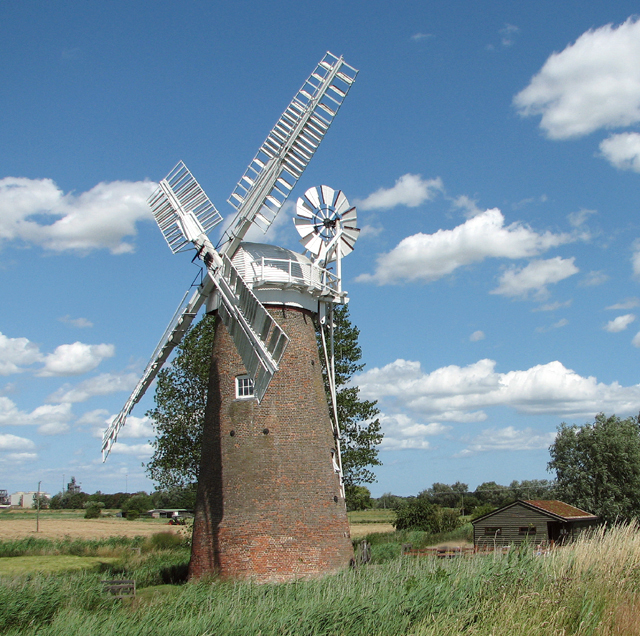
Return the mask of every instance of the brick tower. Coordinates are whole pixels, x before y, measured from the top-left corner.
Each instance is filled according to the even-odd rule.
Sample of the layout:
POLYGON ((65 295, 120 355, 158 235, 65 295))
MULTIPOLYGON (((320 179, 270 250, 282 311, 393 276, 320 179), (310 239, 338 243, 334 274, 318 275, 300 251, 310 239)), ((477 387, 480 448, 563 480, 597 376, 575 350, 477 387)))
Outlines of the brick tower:
MULTIPOLYGON (((240 395, 245 369, 227 329, 218 320, 213 348, 189 577, 218 574, 224 577, 249 578, 258 581, 280 581, 335 572, 348 566, 352 553, 346 509, 335 461, 337 451, 325 393, 314 323, 314 313, 300 305, 312 305, 314 296, 290 289, 286 293, 288 302, 275 305, 264 301, 275 290, 271 273, 271 290, 255 285, 254 290, 290 339, 279 368, 260 404, 253 398, 240 395)), ((234 263, 242 271, 242 256, 250 250, 249 258, 254 260, 267 249, 281 257, 285 249, 244 243, 234 263)), ((303 257, 289 252, 297 264, 303 257)))

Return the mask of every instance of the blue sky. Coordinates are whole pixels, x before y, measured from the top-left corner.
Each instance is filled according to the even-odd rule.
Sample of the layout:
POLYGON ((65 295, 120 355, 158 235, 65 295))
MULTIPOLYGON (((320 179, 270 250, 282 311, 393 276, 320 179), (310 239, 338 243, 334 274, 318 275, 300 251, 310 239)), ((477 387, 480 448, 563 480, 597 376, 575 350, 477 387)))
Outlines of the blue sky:
POLYGON ((182 158, 226 218, 233 213, 226 199, 287 103, 328 49, 361 71, 332 127, 265 241, 301 250, 291 217, 296 196, 321 183, 343 190, 357 207, 361 238, 342 267, 352 318, 359 328, 366 369, 357 379, 364 397, 379 400, 385 440, 373 493, 414 494, 436 481, 469 483, 545 478, 549 444, 560 421, 582 424, 600 411, 627 416, 640 412, 640 218, 640 27, 631 2, 435 2, 281 2, 277 3, 219 2, 1 3, 0 8, 0 351, 0 489, 58 491, 73 474, 87 492, 152 489, 141 465, 149 456, 151 393, 138 405, 106 465, 100 462, 100 431, 123 404, 185 290, 199 271, 188 254, 171 255, 144 202, 156 183, 182 158))

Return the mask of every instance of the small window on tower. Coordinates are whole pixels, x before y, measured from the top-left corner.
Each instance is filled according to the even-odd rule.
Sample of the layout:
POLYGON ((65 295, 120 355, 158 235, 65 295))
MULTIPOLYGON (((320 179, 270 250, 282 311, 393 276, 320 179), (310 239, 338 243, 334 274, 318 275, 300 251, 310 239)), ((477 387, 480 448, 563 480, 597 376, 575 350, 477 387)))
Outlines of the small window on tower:
POLYGON ((254 384, 252 379, 247 375, 236 376, 236 398, 241 399, 252 398, 254 394, 254 384))

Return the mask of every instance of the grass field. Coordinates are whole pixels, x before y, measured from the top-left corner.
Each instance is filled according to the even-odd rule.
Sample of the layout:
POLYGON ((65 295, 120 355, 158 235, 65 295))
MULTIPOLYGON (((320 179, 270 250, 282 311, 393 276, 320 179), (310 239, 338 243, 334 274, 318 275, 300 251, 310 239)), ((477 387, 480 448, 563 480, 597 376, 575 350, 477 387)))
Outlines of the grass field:
POLYGON ((168 526, 166 520, 154 519, 140 519, 129 521, 125 518, 116 517, 113 510, 110 515, 97 519, 84 519, 84 511, 52 511, 46 510, 39 513, 39 532, 36 536, 36 513, 31 511, 4 511, 0 513, 0 537, 7 539, 14 539, 35 536, 51 539, 59 539, 65 537, 84 539, 104 538, 112 536, 149 536, 160 531, 175 531, 174 526, 168 526))
POLYGON ((103 565, 115 563, 118 559, 117 557, 77 556, 69 555, 55 555, 51 556, 32 556, 6 557, 0 558, 0 577, 13 577, 35 573, 58 574, 66 572, 99 570, 103 565))
MULTIPOLYGON (((126 552, 120 561, 102 565, 100 573, 91 572, 4 577, 0 586, 0 633, 15 636, 83 636, 159 634, 166 636, 274 636, 278 635, 351 636, 556 636, 640 636, 640 534, 634 525, 595 535, 541 557, 529 548, 499 554, 450 559, 388 555, 376 564, 360 567, 321 579, 269 585, 209 580, 182 585, 188 553, 184 547, 138 553, 126 552), (106 578, 134 578, 140 590, 135 602, 119 602, 104 594, 99 580, 106 578)), ((114 551, 135 540, 121 540, 114 551)), ((384 545, 382 534, 369 537, 384 545)), ((18 543, 26 549, 30 541, 24 540, 18 543)), ((99 549, 95 542, 86 549, 99 549)))

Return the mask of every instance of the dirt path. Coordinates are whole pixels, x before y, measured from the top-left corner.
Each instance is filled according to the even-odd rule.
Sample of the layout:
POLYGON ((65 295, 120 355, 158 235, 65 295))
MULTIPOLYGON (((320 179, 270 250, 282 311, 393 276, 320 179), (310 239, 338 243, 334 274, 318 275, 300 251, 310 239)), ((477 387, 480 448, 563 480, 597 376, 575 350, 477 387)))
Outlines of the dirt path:
POLYGON ((146 536, 165 531, 175 531, 176 527, 167 525, 164 521, 128 521, 122 518, 92 519, 75 518, 69 519, 50 519, 40 518, 40 532, 36 534, 36 524, 35 519, 0 519, 0 539, 4 540, 31 537, 38 537, 50 539, 61 539, 65 537, 88 539, 95 539, 116 536, 146 536))

